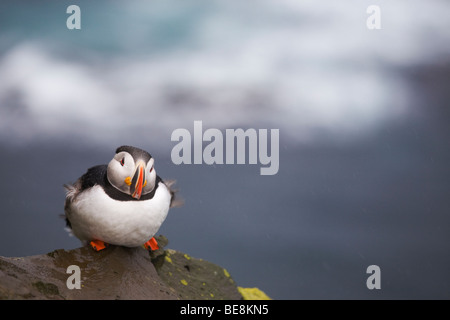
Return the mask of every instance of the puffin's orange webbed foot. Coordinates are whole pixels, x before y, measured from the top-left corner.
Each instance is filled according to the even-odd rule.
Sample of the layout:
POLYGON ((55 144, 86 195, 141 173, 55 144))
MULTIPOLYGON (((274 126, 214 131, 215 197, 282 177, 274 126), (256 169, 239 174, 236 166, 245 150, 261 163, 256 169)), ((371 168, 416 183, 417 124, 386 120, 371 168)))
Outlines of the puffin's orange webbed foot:
POLYGON ((96 251, 100 251, 106 248, 107 244, 104 242, 100 240, 94 240, 90 242, 91 247, 96 251))
POLYGON ((158 244, 155 238, 153 236, 151 239, 144 244, 145 249, 149 250, 150 248, 153 251, 158 250, 159 248, 158 244))

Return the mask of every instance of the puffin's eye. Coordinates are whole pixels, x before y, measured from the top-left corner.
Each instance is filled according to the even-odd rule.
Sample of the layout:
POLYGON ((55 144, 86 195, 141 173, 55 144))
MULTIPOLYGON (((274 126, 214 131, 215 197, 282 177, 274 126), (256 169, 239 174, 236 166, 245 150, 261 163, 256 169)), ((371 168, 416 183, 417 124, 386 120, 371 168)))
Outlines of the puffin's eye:
POLYGON ((120 161, 120 163, 123 167, 124 165, 124 159, 123 157, 120 161))
POLYGON ((149 172, 151 173, 153 171, 153 167, 152 166, 149 172))

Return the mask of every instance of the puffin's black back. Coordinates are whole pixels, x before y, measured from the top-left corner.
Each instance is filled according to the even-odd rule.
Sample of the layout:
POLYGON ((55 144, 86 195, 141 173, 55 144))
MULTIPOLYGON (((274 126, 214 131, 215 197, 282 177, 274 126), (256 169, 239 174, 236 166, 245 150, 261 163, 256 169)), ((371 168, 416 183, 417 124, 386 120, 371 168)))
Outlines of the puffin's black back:
POLYGON ((90 188, 97 184, 102 186, 103 187, 107 186, 106 185, 107 179, 107 165, 98 165, 88 169, 86 173, 84 175, 80 177, 81 189, 80 191, 90 188))

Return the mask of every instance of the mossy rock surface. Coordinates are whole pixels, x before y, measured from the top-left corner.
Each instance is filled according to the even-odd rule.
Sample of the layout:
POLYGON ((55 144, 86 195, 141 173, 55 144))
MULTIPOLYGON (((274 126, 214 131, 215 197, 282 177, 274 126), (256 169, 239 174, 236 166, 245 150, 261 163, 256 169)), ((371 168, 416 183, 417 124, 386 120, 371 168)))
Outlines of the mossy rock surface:
POLYGON ((178 299, 177 294, 164 284, 159 277, 146 250, 142 248, 127 248, 116 246, 110 246, 102 251, 96 252, 89 247, 83 247, 67 251, 60 249, 47 254, 18 258, 12 258, 0 257, 0 299, 135 299, 178 299), (70 265, 78 266, 80 270, 80 289, 68 289, 67 282, 72 273, 67 271, 70 265))
MULTIPOLYGON (((170 249, 156 251, 152 253, 152 260, 160 277, 165 284, 175 291, 180 299, 207 300, 240 300, 242 297, 234 281, 226 269, 210 262, 192 257, 184 253, 170 249)), ((165 241, 160 241, 158 237, 158 243, 162 243, 165 241)))
POLYGON ((67 251, 62 249, 56 250, 46 254, 24 257, 0 257, 0 299, 135 299, 243 299, 229 273, 224 268, 207 261, 191 257, 187 254, 170 249, 163 249, 168 240, 160 235, 157 239, 161 249, 151 253, 142 248, 128 248, 117 246, 110 246, 99 252, 95 252, 91 247, 82 247, 67 251), (67 272, 67 268, 72 265, 80 267, 81 289, 68 289, 67 280, 73 274, 67 272))

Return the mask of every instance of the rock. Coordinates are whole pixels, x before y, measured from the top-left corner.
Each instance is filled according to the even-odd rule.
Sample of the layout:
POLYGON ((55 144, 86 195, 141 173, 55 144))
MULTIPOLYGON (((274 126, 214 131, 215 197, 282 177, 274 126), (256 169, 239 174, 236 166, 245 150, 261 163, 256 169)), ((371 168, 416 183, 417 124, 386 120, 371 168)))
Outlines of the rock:
POLYGON ((230 300, 238 300, 242 298, 234 281, 226 269, 204 260, 191 257, 188 255, 174 250, 168 249, 161 253, 153 256, 153 261, 159 276, 165 284, 174 289, 180 299, 230 300))
MULTIPOLYGON (((83 247, 67 251, 62 249, 56 250, 47 254, 17 258, 0 257, 0 299, 181 299, 243 299, 235 283, 227 271, 219 266, 201 259, 196 259, 175 250, 162 248, 150 254, 144 248, 128 248, 117 246, 110 246, 100 252, 96 252, 89 247, 83 247), (68 278, 72 276, 72 271, 67 271, 70 265, 78 266, 80 270, 81 289, 68 289, 67 284, 68 278)), ((157 240, 161 248, 167 243, 167 239, 161 236, 157 240)))

